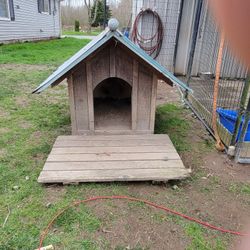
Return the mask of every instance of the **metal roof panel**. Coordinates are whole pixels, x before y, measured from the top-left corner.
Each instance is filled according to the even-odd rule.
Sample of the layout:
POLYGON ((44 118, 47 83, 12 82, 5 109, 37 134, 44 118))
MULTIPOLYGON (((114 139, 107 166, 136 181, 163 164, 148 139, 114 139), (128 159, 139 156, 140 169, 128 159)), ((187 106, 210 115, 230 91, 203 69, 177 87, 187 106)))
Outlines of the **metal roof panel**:
POLYGON ((108 29, 106 29, 94 39, 85 46, 74 55, 66 61, 60 66, 43 82, 32 92, 35 93, 39 93, 41 92, 51 85, 75 66, 82 61, 100 47, 108 41, 113 37, 124 45, 143 60, 156 70, 163 75, 168 79, 175 84, 188 91, 192 91, 188 86, 176 77, 165 68, 161 65, 144 51, 131 41, 119 31, 113 31, 113 32, 108 29))

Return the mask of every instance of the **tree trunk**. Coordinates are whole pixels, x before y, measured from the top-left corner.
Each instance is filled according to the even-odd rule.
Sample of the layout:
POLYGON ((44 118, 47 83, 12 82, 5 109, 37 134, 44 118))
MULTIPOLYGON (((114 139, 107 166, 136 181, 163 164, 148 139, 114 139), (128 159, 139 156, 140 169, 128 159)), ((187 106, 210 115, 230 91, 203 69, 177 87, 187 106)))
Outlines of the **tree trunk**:
POLYGON ((95 22, 97 15, 98 0, 94 0, 93 2, 93 6, 95 6, 95 11, 93 19, 91 16, 91 7, 90 0, 89 0, 87 4, 87 0, 84 0, 85 4, 86 8, 87 6, 88 12, 88 27, 87 29, 88 33, 91 33, 91 28, 93 23, 95 22))

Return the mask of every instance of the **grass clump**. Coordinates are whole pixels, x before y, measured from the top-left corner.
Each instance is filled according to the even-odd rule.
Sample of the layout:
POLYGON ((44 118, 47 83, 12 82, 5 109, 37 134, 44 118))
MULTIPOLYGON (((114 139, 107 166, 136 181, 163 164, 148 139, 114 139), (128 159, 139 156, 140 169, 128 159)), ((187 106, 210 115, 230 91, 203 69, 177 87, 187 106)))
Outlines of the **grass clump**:
POLYGON ((241 194, 250 195, 250 185, 245 183, 232 183, 231 185, 230 183, 228 190, 229 188, 229 191, 235 194, 241 194))
POLYGON ((203 250, 225 250, 226 248, 223 242, 220 238, 216 238, 218 239, 212 241, 207 239, 208 238, 204 236, 206 231, 208 231, 198 225, 194 223, 189 223, 184 226, 185 230, 185 233, 191 238, 191 242, 187 248, 185 249, 188 250, 192 250, 196 249, 203 250))
POLYGON ((156 111, 155 126, 155 133, 158 134, 168 134, 178 152, 190 150, 190 146, 186 138, 188 134, 190 126, 189 122, 185 119, 185 110, 181 107, 177 106, 173 104, 166 104, 158 107, 156 111))

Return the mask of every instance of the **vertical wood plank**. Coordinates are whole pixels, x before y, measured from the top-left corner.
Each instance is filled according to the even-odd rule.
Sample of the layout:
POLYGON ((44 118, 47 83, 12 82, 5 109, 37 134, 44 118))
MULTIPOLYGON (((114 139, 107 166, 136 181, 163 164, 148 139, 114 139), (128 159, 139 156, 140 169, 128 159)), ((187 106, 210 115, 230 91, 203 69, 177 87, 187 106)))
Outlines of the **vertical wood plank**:
POLYGON ((110 53, 109 48, 107 48, 102 50, 89 61, 90 64, 94 66, 92 68, 91 66, 92 80, 92 88, 94 89, 100 82, 109 77, 110 77, 110 53))
POLYGON ((85 130, 89 130, 89 116, 88 109, 87 90, 86 69, 86 67, 84 63, 81 67, 79 67, 77 71, 76 71, 72 74, 73 86, 74 93, 75 111, 76 124, 77 128, 77 132, 79 135, 79 131, 85 130))
POLYGON ((73 83, 72 74, 69 74, 71 75, 67 78, 68 88, 69 100, 70 110, 71 120, 71 124, 72 134, 75 135, 77 134, 77 126, 76 122, 75 107, 74 94, 73 83))
POLYGON ((157 77, 155 73, 153 76, 152 88, 151 101, 150 121, 150 129, 152 133, 154 132, 155 118, 156 105, 157 89, 158 78, 157 77))
POLYGON ((90 62, 88 62, 86 63, 86 67, 87 85, 87 96, 88 104, 89 122, 89 129, 93 131, 94 131, 94 109, 93 96, 93 92, 92 75, 91 66, 90 62))
POLYGON ((138 89, 138 63, 134 58, 133 63, 133 77, 132 94, 132 98, 131 102, 132 106, 132 130, 136 130, 137 128, 137 112, 138 108, 137 107, 138 89))
POLYGON ((115 46, 113 46, 111 45, 109 49, 110 51, 110 61, 109 59, 110 66, 109 64, 110 68, 110 77, 116 77, 116 52, 115 46))
POLYGON ((139 64, 138 77, 138 92, 137 105, 138 109, 137 114, 137 130, 149 130, 150 128, 151 100, 152 90, 153 74, 149 69, 149 68, 141 64, 139 64))
POLYGON ((115 51, 115 61, 116 73, 116 77, 120 78, 124 80, 130 84, 132 87, 133 83, 133 58, 130 54, 126 53, 128 51, 126 51, 119 46, 117 44, 115 51))

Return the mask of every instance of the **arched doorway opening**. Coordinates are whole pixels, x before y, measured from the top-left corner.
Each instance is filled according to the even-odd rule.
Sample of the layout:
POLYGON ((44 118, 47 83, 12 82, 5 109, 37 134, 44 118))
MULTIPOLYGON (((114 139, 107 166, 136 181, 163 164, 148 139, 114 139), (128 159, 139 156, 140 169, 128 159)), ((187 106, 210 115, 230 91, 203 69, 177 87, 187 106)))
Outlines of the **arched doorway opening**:
POLYGON ((93 95, 94 99, 94 122, 95 130, 131 130, 131 101, 132 87, 125 81, 119 78, 113 77, 105 79, 101 82, 95 87, 93 95))

